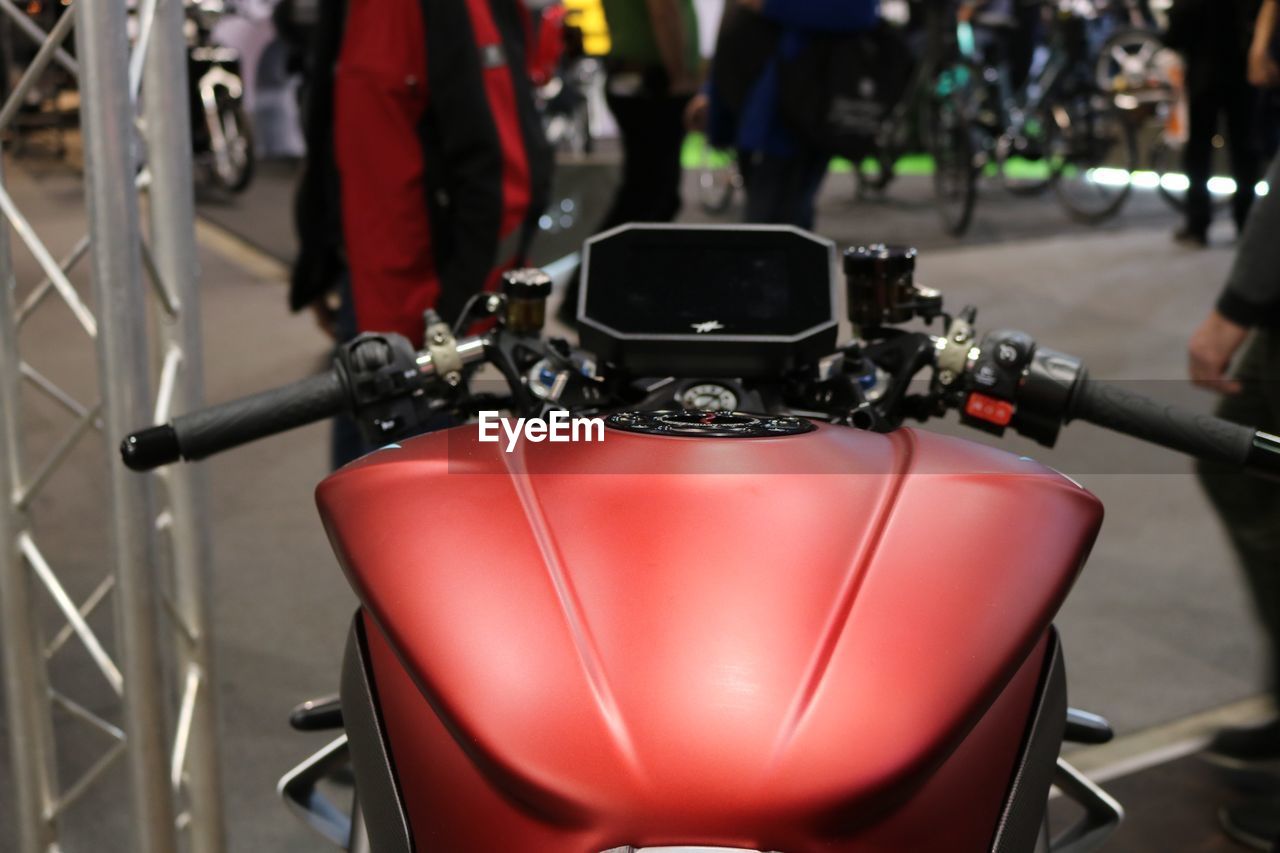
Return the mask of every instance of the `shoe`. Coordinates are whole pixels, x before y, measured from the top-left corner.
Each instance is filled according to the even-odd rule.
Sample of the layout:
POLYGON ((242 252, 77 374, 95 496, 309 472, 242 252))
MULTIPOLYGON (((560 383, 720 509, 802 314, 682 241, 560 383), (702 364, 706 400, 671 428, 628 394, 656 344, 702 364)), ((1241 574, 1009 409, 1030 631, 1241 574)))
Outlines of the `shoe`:
POLYGON ((1280 770, 1280 717, 1258 726, 1223 729, 1215 735, 1205 749, 1203 757, 1210 762, 1229 768, 1264 768, 1271 765, 1280 770))
POLYGON ((1225 833, 1232 839, 1239 843, 1256 850, 1265 851, 1273 851, 1277 842, 1280 838, 1280 797, 1247 801, 1236 805, 1219 808, 1219 821, 1225 833))
POLYGON ((1193 230, 1189 228, 1184 228, 1177 231, 1173 236, 1174 241, 1180 245, 1190 248, 1207 248, 1208 244, 1208 240, 1207 233, 1200 231, 1193 230))

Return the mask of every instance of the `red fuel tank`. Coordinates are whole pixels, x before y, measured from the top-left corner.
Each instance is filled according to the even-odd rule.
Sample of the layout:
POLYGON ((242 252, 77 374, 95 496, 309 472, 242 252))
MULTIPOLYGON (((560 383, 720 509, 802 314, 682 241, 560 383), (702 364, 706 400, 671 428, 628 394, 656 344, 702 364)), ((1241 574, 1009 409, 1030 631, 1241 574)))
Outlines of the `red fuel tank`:
POLYGON ((664 437, 611 430, 597 443, 523 443, 512 453, 479 439, 473 424, 381 450, 331 476, 319 486, 318 501, 328 533, 364 608, 376 689, 409 820, 421 850, 599 851, 622 845, 700 844, 786 851, 988 850, 1041 672, 1045 633, 1096 535, 1103 513, 1096 497, 1036 462, 968 442, 907 429, 886 436, 822 424, 807 434, 765 438, 664 437))

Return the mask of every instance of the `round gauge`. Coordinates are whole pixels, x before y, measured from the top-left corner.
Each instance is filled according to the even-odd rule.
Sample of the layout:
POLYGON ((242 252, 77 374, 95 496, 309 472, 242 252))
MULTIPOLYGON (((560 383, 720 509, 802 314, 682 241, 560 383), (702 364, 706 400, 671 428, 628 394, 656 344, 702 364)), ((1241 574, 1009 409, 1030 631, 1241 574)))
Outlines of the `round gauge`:
POLYGON ((685 409, 704 412, 733 411, 737 409, 739 401, 737 395, 730 389, 718 384, 710 383, 705 383, 688 387, 679 394, 678 401, 685 409))

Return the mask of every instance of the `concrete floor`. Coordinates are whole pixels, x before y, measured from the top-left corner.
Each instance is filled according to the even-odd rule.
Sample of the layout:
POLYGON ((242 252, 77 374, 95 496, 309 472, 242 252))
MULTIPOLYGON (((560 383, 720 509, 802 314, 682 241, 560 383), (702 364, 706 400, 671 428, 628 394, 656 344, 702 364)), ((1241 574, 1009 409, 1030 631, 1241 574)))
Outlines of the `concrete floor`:
MULTIPOLYGON (((1259 691, 1260 648, 1226 543, 1188 472, 1190 463, 1084 425, 1069 429, 1055 452, 1006 441, 1074 475, 1106 501, 1110 514, 1092 560, 1059 621, 1067 651, 1073 703, 1108 716, 1122 733, 1135 732, 1252 695, 1259 691)), ((315 426, 228 453, 208 469, 215 556, 211 587, 222 720, 229 834, 233 851, 300 851, 320 848, 274 798, 278 775, 325 742, 325 736, 293 734, 285 724, 288 710, 297 700, 334 691, 345 631, 355 603, 333 561, 314 512, 311 491, 326 472, 327 427, 315 426)), ((833 179, 823 200, 820 230, 843 241, 887 239, 923 245, 920 279, 944 290, 951 305, 979 304, 982 327, 1013 326, 1035 334, 1043 344, 1085 356, 1095 377, 1139 381, 1207 408, 1212 401, 1181 384, 1184 340, 1211 301, 1231 259, 1227 242, 1202 253, 1176 249, 1168 239, 1175 222, 1152 197, 1143 199, 1116 225, 1096 230, 1067 225, 1050 200, 1013 201, 994 191, 984 198, 975 246, 941 237, 919 181, 895 189, 901 201, 854 205, 847 184, 833 179)), ((208 398, 218 401, 293 380, 321 367, 328 345, 306 316, 291 316, 270 264, 206 246, 202 259, 208 398)), ((103 446, 88 438, 36 508, 40 540, 78 598, 92 588, 106 537, 98 508, 104 492, 103 446)), ((58 254, 77 238, 78 177, 21 163, 9 168, 14 194, 58 254)), ((95 391, 88 351, 60 306, 48 305, 23 334, 23 350, 37 367, 91 399, 95 391)), ((126 819, 112 808, 124 775, 117 771, 75 808, 64 850, 127 851, 126 819)), ((78 649, 70 648, 57 658, 56 680, 90 706, 112 715, 112 698, 78 649)), ((25 402, 33 452, 51 445, 65 419, 56 408, 31 394, 25 402)), ((61 761, 69 772, 90 736, 75 733, 61 761)), ((19 291, 36 281, 30 257, 19 257, 19 291)), ((0 852, 11 849, 4 812, 7 798, 0 797, 0 852)), ((0 738, 0 776, 6 772, 5 742, 0 738)), ((109 633, 108 612, 93 621, 109 633)))

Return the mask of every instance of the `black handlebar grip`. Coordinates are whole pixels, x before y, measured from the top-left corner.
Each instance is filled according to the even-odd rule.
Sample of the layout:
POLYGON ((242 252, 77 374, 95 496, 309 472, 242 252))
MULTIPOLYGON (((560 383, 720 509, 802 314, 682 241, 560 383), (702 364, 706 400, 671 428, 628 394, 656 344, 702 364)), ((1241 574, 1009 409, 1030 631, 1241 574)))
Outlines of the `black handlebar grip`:
POLYGON ((175 418, 171 425, 153 427, 128 436, 120 448, 125 464, 133 470, 147 470, 182 459, 197 460, 227 449, 337 415, 351 408, 351 397, 344 378, 335 370, 278 388, 226 403, 198 410, 175 418))
POLYGON ((185 460, 197 460, 227 449, 337 415, 351 408, 351 397, 343 377, 334 370, 281 387, 223 404, 202 409, 175 418, 173 424, 182 456, 185 460))
MULTIPOLYGON (((1258 467, 1257 454, 1254 447, 1257 431, 1210 415, 1192 413, 1151 399, 1117 386, 1092 380, 1083 375, 1076 386, 1071 401, 1067 420, 1079 419, 1200 458, 1242 467, 1258 467)), ((1263 461, 1261 470, 1265 470, 1267 462, 1263 461)), ((1275 465, 1277 457, 1268 461, 1275 465)))
POLYGON ((147 471, 179 461, 181 454, 176 433, 171 425, 166 424, 142 430, 126 437, 121 446, 121 454, 125 465, 133 471, 147 471))

